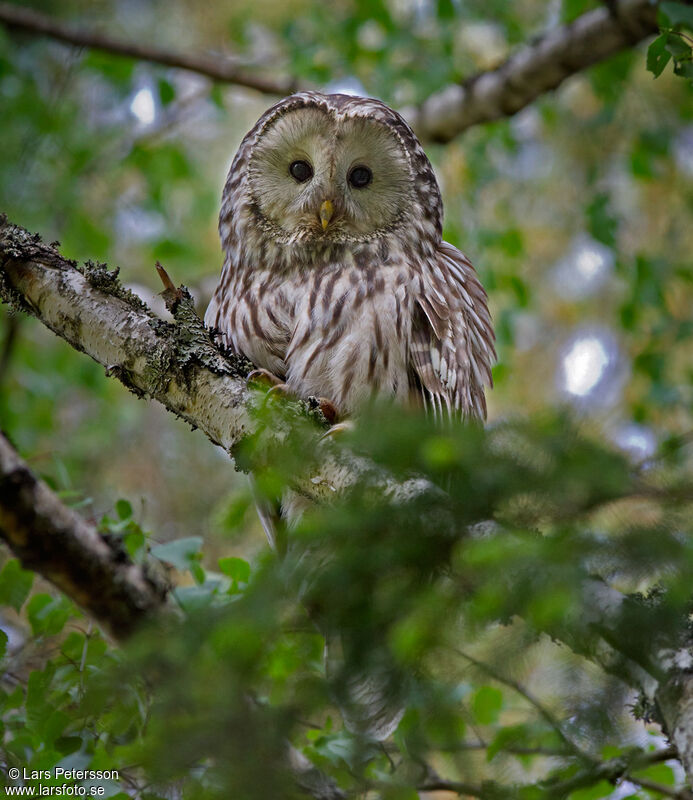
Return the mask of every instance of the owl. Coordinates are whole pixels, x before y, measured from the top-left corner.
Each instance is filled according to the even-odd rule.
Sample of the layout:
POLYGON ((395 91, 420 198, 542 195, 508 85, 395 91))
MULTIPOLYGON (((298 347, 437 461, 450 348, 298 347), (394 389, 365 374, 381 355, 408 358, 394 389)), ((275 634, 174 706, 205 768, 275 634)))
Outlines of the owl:
MULTIPOLYGON (((217 331, 226 347, 243 355, 296 395, 326 397, 339 415, 353 415, 375 396, 424 406, 440 417, 485 417, 484 387, 491 384, 494 339, 485 293, 468 258, 442 239, 442 199, 432 168, 412 130, 398 113, 374 99, 306 92, 286 98, 268 110, 245 137, 232 164, 223 193, 219 227, 225 258, 220 281, 204 317, 207 326, 217 331)), ((405 708, 386 668, 352 674, 338 701, 347 727, 379 741, 387 738, 397 726, 405 708)), ((296 522, 307 501, 290 490, 282 497, 281 510, 259 495, 257 509, 271 545, 276 547, 280 519, 296 522)), ((333 637, 326 635, 326 671, 332 672, 333 637)))
POLYGON ((219 227, 225 258, 220 280, 204 318, 207 326, 218 332, 224 345, 275 376, 295 395, 328 397, 340 416, 351 416, 377 395, 423 406, 439 416, 484 418, 486 411, 484 388, 491 385, 491 366, 495 358, 494 337, 485 293, 469 260, 456 248, 442 240, 442 200, 433 169, 415 135, 400 114, 375 99, 305 91, 286 98, 269 109, 245 137, 232 163, 223 193, 219 227))

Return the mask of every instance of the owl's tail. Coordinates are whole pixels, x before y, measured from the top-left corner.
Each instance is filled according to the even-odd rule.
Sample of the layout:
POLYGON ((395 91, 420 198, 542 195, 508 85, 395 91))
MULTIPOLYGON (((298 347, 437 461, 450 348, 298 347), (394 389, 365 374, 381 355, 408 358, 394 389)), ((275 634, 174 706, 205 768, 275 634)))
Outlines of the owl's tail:
POLYGON ((344 672, 344 664, 339 647, 335 641, 328 641, 325 650, 326 666, 328 677, 336 676, 336 701, 342 714, 345 726, 349 731, 376 741, 384 741, 394 733, 406 710, 403 701, 403 687, 397 683, 392 672, 384 665, 369 665, 368 669, 360 670, 347 675, 343 680, 339 678, 344 672))
MULTIPOLYGON (((396 729, 405 712, 402 687, 397 685, 391 670, 384 664, 371 664, 350 674, 345 673, 342 641, 340 635, 327 633, 321 620, 313 618, 314 625, 325 638, 325 665, 328 678, 333 679, 335 687, 335 700, 343 716, 345 727, 351 732, 378 741, 386 740, 396 729)), ((251 474, 249 478, 258 514, 270 546, 282 556, 286 551, 288 531, 297 524, 310 501, 290 490, 286 491, 280 502, 273 502, 262 495, 251 474)), ((319 570, 320 564, 311 565, 319 570)))

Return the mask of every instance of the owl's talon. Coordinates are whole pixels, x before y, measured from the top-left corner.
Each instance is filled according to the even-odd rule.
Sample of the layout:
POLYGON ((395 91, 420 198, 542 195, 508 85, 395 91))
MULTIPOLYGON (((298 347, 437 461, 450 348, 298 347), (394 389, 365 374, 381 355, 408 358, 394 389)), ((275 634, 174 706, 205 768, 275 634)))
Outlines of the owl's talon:
POLYGON ((287 383, 281 383, 281 382, 271 387, 267 393, 267 397, 285 396, 289 396, 292 394, 288 387, 287 383))
POLYGON ((258 384, 273 388, 279 385, 283 385, 281 379, 267 370, 262 368, 258 368, 250 372, 246 377, 246 384, 258 384))
POLYGON ((320 442, 328 437, 338 436, 352 431, 356 429, 355 423, 351 420, 346 420, 334 425, 320 437, 320 442))

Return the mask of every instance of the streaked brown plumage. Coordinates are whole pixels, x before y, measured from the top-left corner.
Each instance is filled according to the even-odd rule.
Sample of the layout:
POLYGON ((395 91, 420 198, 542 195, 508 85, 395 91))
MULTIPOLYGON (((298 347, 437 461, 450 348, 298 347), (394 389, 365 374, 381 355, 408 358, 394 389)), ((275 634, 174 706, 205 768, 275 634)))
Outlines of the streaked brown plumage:
MULTIPOLYGON (((327 397, 344 413, 353 413, 374 394, 384 394, 402 402, 422 402, 437 414, 482 418, 485 414, 484 386, 491 383, 490 367, 495 357, 493 333, 484 291, 469 260, 454 247, 442 241, 442 207, 439 189, 429 161, 410 128, 398 114, 374 99, 304 93, 287 98, 266 112, 243 141, 230 170, 223 195, 219 226, 225 257, 221 278, 204 320, 221 335, 224 344, 285 381, 296 394, 327 397)), ((347 726, 379 740, 388 737, 400 720, 404 709, 386 668, 353 675, 339 701, 347 726)), ((276 517, 266 500, 260 499, 257 506, 270 541, 274 542, 276 517)), ((300 498, 289 492, 284 498, 284 513, 294 522, 300 513, 300 498)))
POLYGON ((205 317, 206 323, 219 331, 226 345, 283 379, 296 394, 328 397, 342 413, 353 413, 374 394, 387 394, 402 402, 420 400, 434 411, 477 417, 485 416, 484 386, 491 383, 490 367, 495 357, 492 329, 484 291, 469 260, 454 247, 442 241, 442 207, 439 189, 430 164, 414 134, 400 115, 374 99, 306 92, 286 98, 265 113, 243 141, 230 170, 223 195, 220 229, 225 258, 221 279, 205 317))

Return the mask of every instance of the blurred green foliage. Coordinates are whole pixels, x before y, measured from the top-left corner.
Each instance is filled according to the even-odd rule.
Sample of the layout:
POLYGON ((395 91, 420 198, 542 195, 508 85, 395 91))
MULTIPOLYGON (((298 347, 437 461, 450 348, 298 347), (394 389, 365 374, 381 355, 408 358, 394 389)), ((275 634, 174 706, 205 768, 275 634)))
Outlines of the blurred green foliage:
MULTIPOLYGON (((291 534, 283 558, 267 550, 247 485, 217 449, 125 390, 38 324, 1 310, 0 421, 34 469, 137 561, 160 557, 176 571, 178 616, 118 650, 74 606, 7 556, 0 572, 3 672, 0 684, 0 760, 9 767, 120 769, 122 780, 105 784, 105 796, 210 798, 284 798, 297 794, 285 757, 289 742, 348 792, 407 800, 442 776, 460 793, 495 798, 661 797, 636 779, 678 788, 684 779, 676 762, 656 763, 664 743, 655 708, 638 692, 644 680, 661 678, 659 650, 686 642, 690 605, 693 253, 693 112, 687 6, 669 1, 660 7, 662 34, 650 45, 596 66, 511 119, 471 129, 450 145, 426 147, 441 182, 446 208, 445 237, 471 256, 489 292, 500 347, 488 428, 437 429, 425 419, 390 408, 374 409, 344 442, 396 478, 424 477, 428 487, 406 501, 388 499, 360 484, 330 507, 311 508, 291 534), (350 732, 339 706, 350 675, 388 674, 388 688, 406 710, 394 736, 382 745, 350 732), (327 664, 322 648, 337 638, 341 657, 327 664)), ((66 256, 120 264, 123 280, 156 305, 155 260, 195 290, 202 311, 216 280, 220 259, 215 216, 225 171, 242 136, 271 101, 183 73, 0 29, 0 207, 12 220, 60 241, 66 256)), ((130 39, 186 50, 232 48, 252 70, 289 73, 332 90, 355 84, 397 107, 419 101, 441 86, 497 64, 513 47, 598 5, 590 0, 458 2, 258 0, 202 8, 192 2, 46 2, 33 7, 130 39)), ((272 449, 264 436, 239 448, 239 461, 255 468, 259 488, 275 500, 295 472, 308 466, 316 431, 296 425, 286 446, 272 449)), ((258 411, 270 431, 281 409, 258 411)))

